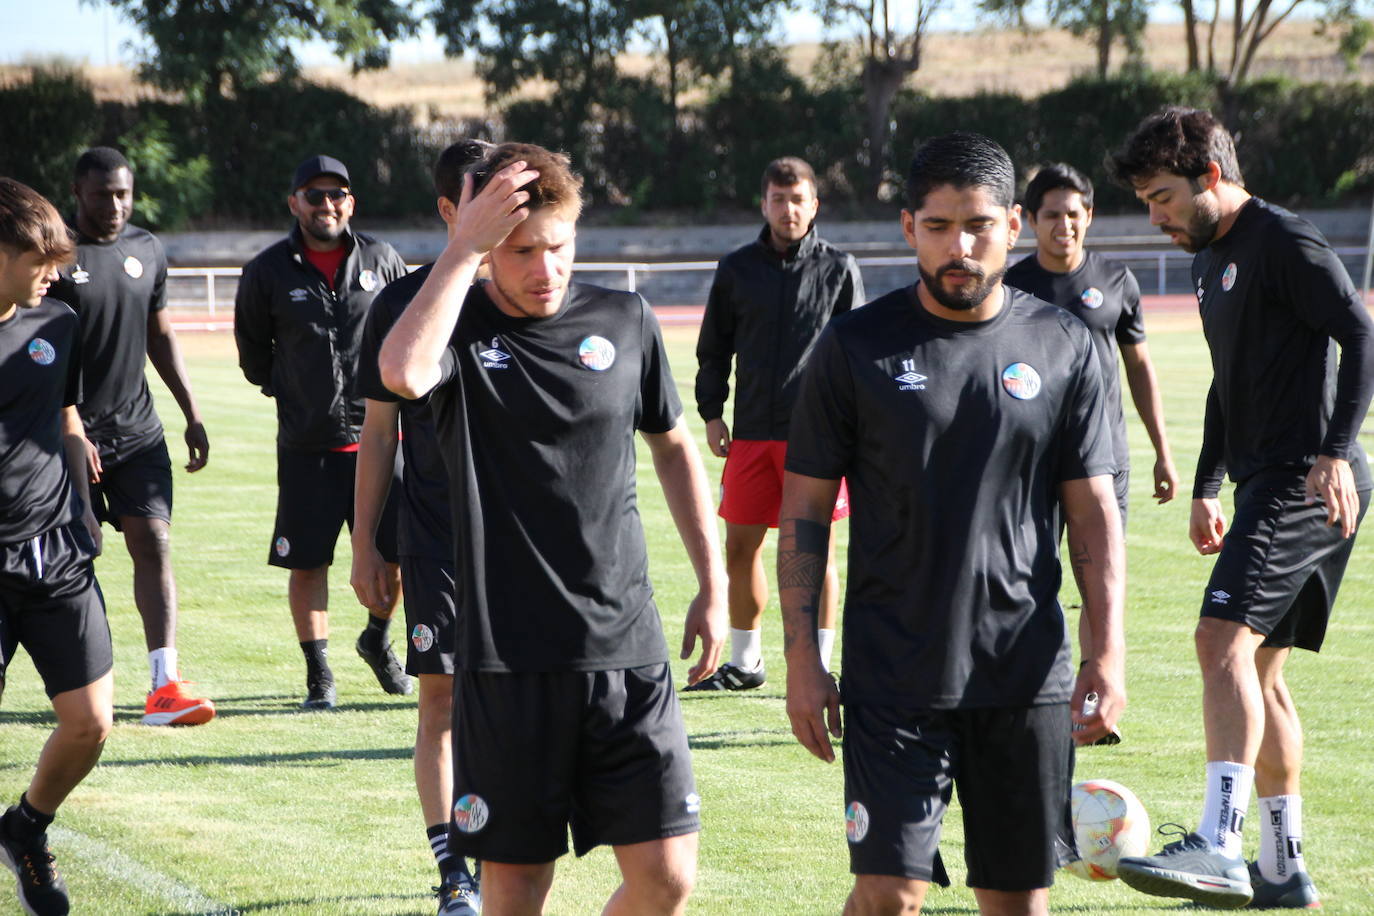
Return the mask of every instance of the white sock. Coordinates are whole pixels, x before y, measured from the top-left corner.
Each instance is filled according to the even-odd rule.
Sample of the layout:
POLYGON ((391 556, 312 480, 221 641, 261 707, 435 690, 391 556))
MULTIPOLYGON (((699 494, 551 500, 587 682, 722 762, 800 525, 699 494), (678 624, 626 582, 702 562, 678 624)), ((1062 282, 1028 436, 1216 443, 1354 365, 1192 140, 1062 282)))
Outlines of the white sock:
POLYGON ((1228 761, 1209 761, 1206 765, 1206 789, 1202 815, 1198 831, 1216 851, 1228 857, 1239 858, 1242 852, 1242 832, 1254 778, 1254 767, 1228 761))
POLYGON ((159 689, 170 681, 176 679, 178 674, 178 664, 177 651, 175 647, 163 647, 149 652, 148 656, 153 690, 159 689))
POLYGON ((835 638, 835 629, 817 628, 817 639, 821 663, 827 674, 831 669, 831 662, 835 638))
POLYGON ((1258 862, 1261 873, 1266 880, 1275 883, 1281 883, 1289 879, 1291 875, 1305 871, 1305 863, 1302 851, 1302 801, 1300 795, 1283 795, 1259 798, 1264 821, 1261 827, 1261 839, 1258 862))
POLYGON ((761 628, 748 630, 731 628, 731 648, 732 654, 731 663, 737 667, 747 670, 754 670, 762 663, 761 650, 761 628))

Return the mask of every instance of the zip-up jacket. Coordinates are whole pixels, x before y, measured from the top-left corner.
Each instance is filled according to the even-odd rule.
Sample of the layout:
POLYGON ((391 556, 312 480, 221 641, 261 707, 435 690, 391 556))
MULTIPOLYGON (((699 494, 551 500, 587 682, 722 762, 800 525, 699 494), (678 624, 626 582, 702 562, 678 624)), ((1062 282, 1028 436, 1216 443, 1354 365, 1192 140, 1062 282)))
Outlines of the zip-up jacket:
POLYGON ((407 273, 404 261, 388 243, 346 229, 344 240, 347 250, 332 288, 324 275, 306 258, 300 225, 293 225, 287 237, 259 253, 243 268, 235 303, 235 332, 241 368, 247 380, 277 401, 278 446, 290 450, 321 451, 352 445, 358 442, 365 403, 355 390, 356 366, 364 321, 373 298, 385 285, 407 273))
POLYGON ((706 421, 721 418, 730 389, 729 378, 733 358, 736 384, 732 438, 785 441, 802 371, 820 333, 832 317, 864 303, 863 282, 855 259, 818 237, 814 224, 803 239, 780 254, 770 244, 770 230, 766 224, 757 240, 730 253, 719 262, 708 298, 697 344, 698 371, 694 385, 699 415, 706 421))

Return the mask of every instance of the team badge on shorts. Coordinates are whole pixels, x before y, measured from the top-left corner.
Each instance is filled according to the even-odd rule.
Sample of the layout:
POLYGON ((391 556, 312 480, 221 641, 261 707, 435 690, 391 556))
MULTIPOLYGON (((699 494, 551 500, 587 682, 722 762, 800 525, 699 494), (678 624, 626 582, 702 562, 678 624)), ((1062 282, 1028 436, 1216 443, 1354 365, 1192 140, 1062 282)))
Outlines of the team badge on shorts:
POLYGON ((358 281, 361 288, 365 291, 372 291, 378 286, 378 278, 375 272, 370 269, 364 269, 360 272, 358 281))
POLYGON ((700 797, 695 791, 684 797, 684 810, 690 814, 698 814, 700 811, 700 797))
POLYGON ((1014 398, 1021 400, 1027 400, 1035 398, 1040 392, 1042 385, 1041 379, 1037 371, 1028 364, 1018 362, 1009 366, 1002 372, 1001 379, 1005 390, 1014 398))
POLYGON ((1223 290, 1228 292, 1233 288, 1238 272, 1237 266, 1235 262, 1230 262, 1222 273, 1221 281, 1223 290))
POLYGON ((616 353, 614 345, 607 339, 594 335, 586 338, 579 344, 578 351, 579 362, 587 368, 596 371, 603 371, 610 368, 614 362, 616 353))
POLYGON ((453 822, 456 828, 465 833, 472 834, 481 831, 487 824, 490 814, 487 803, 480 796, 473 794, 468 794, 455 801, 453 808, 453 822))
POLYGON ((433 630, 428 626, 424 624, 417 624, 414 628, 411 635, 411 641, 417 651, 423 653, 429 651, 433 646, 435 642, 435 638, 433 630))
POLYGON ((33 361, 44 366, 52 364, 56 358, 56 351, 52 344, 41 338, 35 338, 28 343, 27 352, 33 361))
POLYGON ((144 272, 144 267, 140 260, 132 255, 128 255, 123 262, 123 269, 130 278, 134 279, 138 279, 142 277, 144 272))
POLYGON ((1083 306, 1089 309, 1098 309, 1103 305, 1104 299, 1103 293, 1098 289, 1094 287, 1089 287, 1080 294, 1080 300, 1083 306))
POLYGON ((866 836, 870 827, 869 815, 865 806, 857 801, 853 801, 847 806, 845 814, 845 826, 848 843, 856 844, 862 841, 866 836))
POLYGON ((285 536, 280 536, 275 540, 274 549, 278 557, 286 557, 290 551, 290 545, 288 540, 285 536))

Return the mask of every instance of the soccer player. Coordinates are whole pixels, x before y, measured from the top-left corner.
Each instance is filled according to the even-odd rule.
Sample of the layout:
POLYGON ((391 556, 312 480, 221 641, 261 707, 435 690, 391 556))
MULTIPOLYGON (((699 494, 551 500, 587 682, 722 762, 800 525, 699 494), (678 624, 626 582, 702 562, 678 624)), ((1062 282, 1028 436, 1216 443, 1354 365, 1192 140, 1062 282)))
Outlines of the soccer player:
POLYGON ((452 239, 384 343, 379 360, 383 383, 406 398, 428 396, 448 464, 456 546, 457 638, 453 737, 454 779, 449 851, 481 860, 483 904, 493 913, 540 913, 571 826, 576 852, 612 845, 624 880, 603 912, 641 916, 682 913, 695 878, 699 806, 686 738, 647 571, 646 547, 636 502, 634 433, 642 435, 700 587, 687 612, 682 658, 702 639, 702 655, 689 674, 691 684, 715 670, 726 630, 725 584, 704 468, 685 424, 656 319, 640 295, 570 282, 582 189, 566 158, 536 146, 504 143, 477 165, 457 211, 445 208, 452 239), (490 281, 474 287, 471 281, 484 254, 489 257, 490 281))
MULTIPOLYGON (((235 329, 241 368, 248 381, 276 400, 278 419, 278 505, 268 564, 289 569, 288 602, 307 667, 306 709, 333 709, 337 690, 328 659, 328 573, 340 528, 354 525, 353 499, 357 450, 364 410, 363 398, 354 392, 357 356, 365 315, 378 290, 406 273, 405 263, 389 244, 352 230, 350 223, 355 204, 346 166, 334 157, 319 155, 305 159, 295 171, 286 204, 296 221, 286 238, 270 246, 245 265, 236 296, 235 329)), ((401 592, 396 558, 394 502, 390 501, 378 529, 378 545, 387 559, 387 602, 369 609, 368 623, 355 646, 387 693, 408 694, 412 687, 387 640, 388 625, 401 592)))
POLYGON ((1374 391, 1374 327, 1352 282, 1328 243, 1308 221, 1248 193, 1231 136, 1211 113, 1197 109, 1168 108, 1147 117, 1109 162, 1115 177, 1149 207, 1150 222, 1194 255, 1192 275, 1214 370, 1193 490, 1189 537, 1201 555, 1218 555, 1203 600, 1195 641, 1203 682, 1203 716, 1207 758, 1201 826, 1154 856, 1121 860, 1121 878, 1140 891, 1230 907, 1295 908, 1319 906, 1319 897, 1302 857, 1300 773, 1303 750, 1302 728, 1282 670, 1293 647, 1318 651, 1370 495, 1371 475, 1357 435, 1374 391), (1242 829, 1252 787, 1257 788, 1264 822, 1258 862, 1248 867, 1242 857, 1242 829), (1218 495, 1227 472, 1236 485, 1230 525, 1218 495))
POLYGON ((87 483, 87 446, 76 406, 81 396, 81 342, 77 315, 64 304, 45 295, 57 278, 57 265, 71 261, 75 246, 56 209, 38 193, 12 179, 0 178, 0 676, 20 645, 26 649, 42 679, 58 722, 41 753, 28 788, 0 818, 0 859, 16 876, 23 911, 40 916, 63 916, 70 911, 67 890, 48 848, 46 832, 61 804, 94 766, 113 723, 112 647, 103 599, 94 574, 93 558, 100 550, 100 526, 90 508, 87 483))
MULTIPOLYGON (((746 690, 762 686, 766 679, 761 646, 761 623, 769 592, 762 561, 764 538, 769 528, 777 526, 788 424, 802 370, 815 341, 830 318, 863 303, 863 284, 855 259, 820 238, 814 224, 819 205, 815 175, 809 164, 793 156, 771 161, 762 178, 764 226, 757 240, 723 257, 717 268, 698 337, 695 394, 712 454, 725 459, 719 514, 725 521, 725 545, 731 627, 731 660, 689 690, 746 690), (736 371, 733 433, 723 418, 732 361, 736 371)), ((839 582, 831 550, 823 592, 819 636, 822 663, 828 670, 834 638, 839 582)), ((843 488, 833 513, 836 519, 849 516, 843 488)))
POLYGON ((61 269, 51 295, 72 307, 80 317, 84 397, 78 409, 92 448, 89 456, 92 504, 97 517, 122 533, 133 565, 134 599, 142 620, 152 680, 142 721, 148 725, 200 725, 216 715, 212 700, 194 696, 180 676, 176 644, 177 594, 171 560, 169 532, 173 494, 171 459, 145 377, 145 364, 150 361, 182 410, 189 459, 185 467, 191 474, 207 466, 209 443, 166 309, 167 258, 160 239, 129 222, 133 203, 134 176, 127 159, 115 149, 97 146, 78 157, 74 176, 76 260, 61 269))
POLYGON ((936 846, 954 786, 963 806, 967 876, 983 914, 1044 914, 1055 870, 1073 855, 1069 804, 1074 743, 1089 744, 1110 731, 1124 707, 1123 545, 1112 481, 1115 463, 1098 359, 1088 329, 1069 314, 1001 283, 1020 224, 1012 163, 1000 146, 978 134, 956 133, 933 139, 918 149, 910 168, 901 230, 918 259, 919 280, 834 320, 816 345, 792 419, 781 513, 778 575, 784 622, 788 713, 796 738, 817 758, 834 761, 830 735, 844 738, 846 825, 854 883, 846 914, 919 912, 930 882, 948 883, 936 846), (843 477, 849 481, 852 511, 843 641, 843 680, 838 686, 818 663, 816 633, 832 506, 843 477), (1064 615, 1057 599, 1061 575, 1058 554, 1060 511, 1094 644, 1075 682, 1064 615), (1083 709, 1089 693, 1098 697, 1095 713, 1083 709))
MULTIPOLYGON (((400 426, 404 456, 398 530, 398 546, 407 630, 410 634, 405 671, 419 681, 418 720, 414 758, 415 778, 428 838, 440 872, 439 916, 475 916, 481 904, 477 884, 462 855, 451 855, 447 848, 448 819, 453 800, 450 744, 455 653, 457 642, 454 608, 454 549, 446 467, 428 402, 402 400, 381 383, 377 360, 382 341, 428 277, 430 264, 386 286, 374 301, 368 315, 359 356, 358 388, 367 400, 359 447, 356 485, 352 583, 363 606, 383 609, 391 600, 385 562, 375 545, 376 532, 391 483, 400 426)), ((451 212, 460 200, 466 168, 483 157, 491 145, 475 140, 463 140, 442 151, 434 170, 437 206, 451 232, 454 223, 451 212)))

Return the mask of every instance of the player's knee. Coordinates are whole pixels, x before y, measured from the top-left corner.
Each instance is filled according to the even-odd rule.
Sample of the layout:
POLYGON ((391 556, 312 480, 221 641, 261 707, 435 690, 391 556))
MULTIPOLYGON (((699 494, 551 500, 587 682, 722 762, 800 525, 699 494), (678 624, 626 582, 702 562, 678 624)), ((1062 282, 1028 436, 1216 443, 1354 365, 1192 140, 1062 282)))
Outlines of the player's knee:
POLYGON ((921 883, 908 879, 892 876, 863 875, 857 879, 845 909, 845 916, 896 916, 900 914, 915 914, 920 912, 924 895, 921 883))
POLYGON ((124 525, 126 545, 131 557, 135 563, 164 564, 170 561, 170 528, 164 521, 157 519, 142 519, 137 523, 124 525))
POLYGON ((652 912, 675 912, 688 898, 695 887, 696 873, 694 862, 665 862, 658 868, 634 876, 626 875, 626 882, 634 885, 634 897, 652 907, 652 912))
POLYGON ((91 749, 95 749, 101 747, 111 732, 113 725, 113 714, 111 709, 88 709, 75 714, 68 715, 58 720, 67 742, 91 749))

